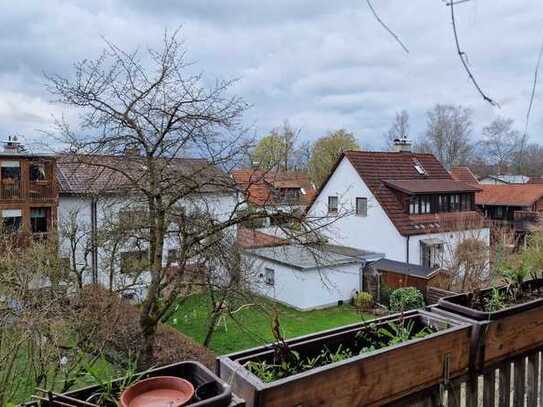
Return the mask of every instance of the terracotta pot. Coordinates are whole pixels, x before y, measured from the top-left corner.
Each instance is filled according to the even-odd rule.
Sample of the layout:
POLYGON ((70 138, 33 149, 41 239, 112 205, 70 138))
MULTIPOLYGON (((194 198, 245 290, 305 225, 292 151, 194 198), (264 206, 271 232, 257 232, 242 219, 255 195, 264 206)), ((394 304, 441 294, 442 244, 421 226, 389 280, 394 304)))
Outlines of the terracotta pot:
POLYGON ((178 407, 183 406, 192 399, 194 392, 194 387, 189 381, 177 377, 169 376, 159 376, 142 380, 127 388, 121 393, 120 403, 122 407, 178 407))

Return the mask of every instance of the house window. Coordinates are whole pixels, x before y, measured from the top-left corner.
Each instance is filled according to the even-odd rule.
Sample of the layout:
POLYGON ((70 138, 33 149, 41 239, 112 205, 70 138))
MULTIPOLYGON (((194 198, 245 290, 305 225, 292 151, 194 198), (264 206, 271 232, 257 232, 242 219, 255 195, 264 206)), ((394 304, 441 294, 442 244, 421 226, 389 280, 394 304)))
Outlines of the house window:
POLYGON ((338 197, 336 196, 329 196, 328 199, 328 213, 332 214, 336 214, 338 211, 338 197))
POLYGON ((444 250, 443 243, 439 241, 433 242, 427 242, 421 241, 421 265, 425 267, 433 269, 437 268, 441 268, 443 264, 443 252, 444 250))
POLYGON ((167 255, 167 263, 170 264, 177 263, 179 255, 179 250, 177 249, 169 249, 167 255))
POLYGON ((129 274, 142 272, 148 269, 149 261, 149 254, 147 250, 135 250, 121 253, 121 273, 129 274))
POLYGON ((20 165, 19 161, 4 161, 0 164, 1 168, 0 176, 3 182, 10 180, 13 181, 18 181, 20 178, 20 165))
POLYGON ((2 211, 2 227, 3 231, 10 233, 15 233, 19 231, 21 227, 22 221, 22 211, 19 209, 7 209, 2 211))
POLYGON ((32 233, 48 233, 48 208, 31 208, 31 227, 32 233))
POLYGON ((43 181, 47 180, 46 173, 46 168, 44 163, 32 163, 30 166, 30 181, 33 182, 39 181, 43 181))
POLYGON ((274 286, 275 282, 275 273, 274 269, 269 268, 265 268, 265 284, 270 286, 274 286))
POLYGON ((460 209, 460 196, 457 194, 452 194, 454 195, 450 195, 450 210, 453 211, 459 211, 460 209))
POLYGON ((366 217, 367 215, 367 198, 357 197, 356 200, 356 215, 359 216, 366 217))
POLYGON ((410 200, 409 213, 412 214, 418 214, 419 212, 419 197, 412 197, 410 200))

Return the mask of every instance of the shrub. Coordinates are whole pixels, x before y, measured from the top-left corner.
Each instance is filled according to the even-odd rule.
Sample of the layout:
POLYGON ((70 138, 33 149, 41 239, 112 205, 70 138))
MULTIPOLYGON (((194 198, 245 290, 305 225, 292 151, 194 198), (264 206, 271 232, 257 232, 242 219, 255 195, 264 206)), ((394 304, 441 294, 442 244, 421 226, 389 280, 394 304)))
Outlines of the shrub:
POLYGON ((413 309, 421 308, 425 306, 424 296, 421 291, 414 287, 406 287, 404 288, 400 288, 393 291, 390 297, 390 310, 397 312, 401 312, 413 309))
POLYGON ((381 304, 389 308, 390 308, 390 299, 391 295, 394 290, 394 288, 393 288, 388 285, 384 283, 383 282, 380 286, 380 296, 379 300, 380 304, 381 304))
POLYGON ((353 298, 353 305, 357 308, 361 310, 367 310, 372 308, 374 301, 373 295, 371 293, 365 292, 358 292, 353 298))

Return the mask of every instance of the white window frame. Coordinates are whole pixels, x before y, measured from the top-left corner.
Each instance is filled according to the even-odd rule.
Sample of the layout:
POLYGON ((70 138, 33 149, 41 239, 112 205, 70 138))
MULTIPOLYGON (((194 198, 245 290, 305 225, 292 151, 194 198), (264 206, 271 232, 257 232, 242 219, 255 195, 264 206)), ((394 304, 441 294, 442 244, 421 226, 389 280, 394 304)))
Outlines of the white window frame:
POLYGON ((363 217, 367 217, 368 215, 368 199, 364 197, 356 197, 355 200, 355 214, 358 216, 363 217), (359 202, 363 202, 363 206, 359 206, 359 202))
POLYGON ((332 196, 328 196, 328 201, 327 206, 328 204, 327 210, 329 214, 337 214, 339 209, 339 200, 337 195, 330 195, 332 196), (334 200, 335 198, 335 208, 336 209, 332 210, 331 201, 334 200))
POLYGON ((275 284, 275 270, 271 268, 266 267, 265 270, 264 277, 264 281, 267 286, 274 286, 275 284))

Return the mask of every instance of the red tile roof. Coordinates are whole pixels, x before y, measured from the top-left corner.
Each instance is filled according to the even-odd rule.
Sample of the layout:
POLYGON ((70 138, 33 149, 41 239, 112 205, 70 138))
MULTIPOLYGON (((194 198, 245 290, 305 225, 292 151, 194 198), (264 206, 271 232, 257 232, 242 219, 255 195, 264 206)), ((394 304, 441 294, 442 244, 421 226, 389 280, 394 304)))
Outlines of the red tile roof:
POLYGON ((543 177, 531 177, 528 182, 528 184, 543 184, 543 177))
POLYGON ((482 191, 476 194, 476 201, 477 205, 502 206, 510 206, 527 207, 531 206, 540 199, 543 198, 543 185, 539 184, 504 184, 500 185, 480 185, 482 191))
POLYGON ((277 237, 260 232, 256 230, 240 226, 238 229, 237 238, 237 243, 243 248, 250 248, 267 247, 288 244, 288 241, 277 237))
MULTIPOLYGON (((467 212, 445 213, 433 215, 419 215, 413 216, 409 215, 393 190, 385 184, 387 180, 392 181, 414 180, 418 181, 418 185, 428 181, 432 183, 439 182, 449 185, 454 181, 448 172, 432 154, 427 154, 404 152, 382 152, 346 151, 335 166, 337 166, 344 157, 348 159, 401 234, 408 235, 435 233, 465 228, 469 225, 481 225, 485 222, 481 215, 476 212, 467 212), (418 164, 422 169, 422 174, 414 166, 418 164)), ((474 189, 463 184, 468 192, 474 189)), ((463 190, 459 186, 458 190, 463 190)))
POLYGON ((270 205, 275 203, 273 193, 274 189, 289 188, 298 188, 303 190, 300 204, 305 206, 312 201, 316 193, 316 188, 312 183, 307 173, 300 171, 286 171, 288 172, 272 171, 265 172, 260 170, 245 169, 232 171, 232 176, 238 185, 246 195, 249 203, 258 206, 270 205))
POLYGON ((435 180, 431 179, 419 179, 415 180, 387 180, 383 182, 394 189, 411 194, 438 193, 470 192, 475 192, 480 190, 480 188, 472 186, 453 180, 449 180, 439 179, 435 180))
POLYGON ((451 177, 457 181, 462 182, 468 184, 474 184, 479 185, 479 182, 477 178, 473 173, 469 167, 455 167, 450 171, 451 177))

